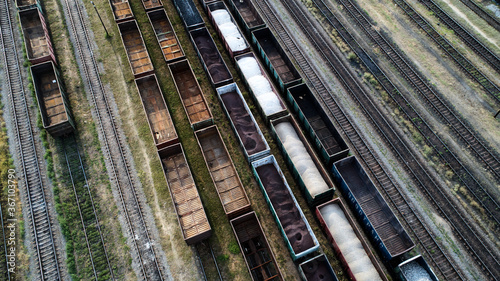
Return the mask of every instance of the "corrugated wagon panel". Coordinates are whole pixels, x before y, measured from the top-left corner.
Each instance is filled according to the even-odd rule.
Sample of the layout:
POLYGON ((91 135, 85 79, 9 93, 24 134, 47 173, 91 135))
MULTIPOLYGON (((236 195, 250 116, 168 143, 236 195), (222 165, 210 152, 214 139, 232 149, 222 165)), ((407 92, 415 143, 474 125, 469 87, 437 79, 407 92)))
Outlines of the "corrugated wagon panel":
POLYGON ((251 210, 250 202, 245 191, 235 167, 224 143, 216 126, 215 125, 204 129, 196 131, 195 134, 206 164, 225 212, 228 217, 232 218, 247 212, 251 210))
POLYGON ((74 130, 74 124, 69 109, 69 104, 60 82, 55 65, 50 61, 30 67, 37 99, 41 114, 43 126, 51 135, 55 137, 70 133, 74 130))
POLYGON ((351 206, 355 209, 359 219, 363 221, 365 228, 371 235, 373 242, 377 245, 385 260, 389 261, 411 250, 415 245, 407 233, 376 188, 356 158, 353 156, 334 163, 333 172, 341 187, 341 191, 346 195, 349 200, 351 206))
POLYGON ((303 84, 302 84, 288 88, 287 93, 287 99, 292 106, 293 110, 298 116, 306 131, 313 142, 316 148, 320 153, 322 159, 328 167, 334 162, 347 157, 349 150, 348 146, 335 128, 333 124, 307 85, 303 84))
POLYGON ((213 124, 213 120, 212 115, 196 78, 188 61, 186 60, 181 60, 181 61, 169 64, 169 69, 172 76, 185 111, 190 122, 191 127, 195 130, 203 128, 213 124))
POLYGON ((109 2, 113 12, 115 22, 120 22, 129 20, 134 18, 129 2, 125 0, 109 0, 109 2))
POLYGON ((235 12, 237 19, 243 27, 247 35, 250 36, 252 31, 261 28, 265 27, 265 23, 258 12, 256 10, 253 4, 250 0, 229 0, 230 5, 235 12))
POLYGON ((45 18, 38 8, 36 7, 19 11, 19 17, 25 43, 28 60, 34 65, 37 64, 52 60, 55 64, 56 63, 50 38, 45 22, 45 18))
POLYGON ((284 93, 288 87, 302 83, 302 79, 299 73, 274 36, 269 28, 261 28, 263 29, 256 30, 252 32, 252 41, 256 46, 261 57, 265 62, 266 65, 279 85, 282 94, 284 93))
POLYGON ((165 61, 168 63, 184 58, 184 53, 174 30, 164 9, 153 11, 147 13, 148 17, 153 28, 158 42, 163 54, 165 61))
POLYGON ((122 22, 118 24, 119 29, 121 34, 122 41, 126 51, 131 69, 133 74, 135 78, 137 78, 151 74, 154 72, 154 69, 147 50, 141 33, 135 20, 130 21, 122 22))
POLYGON ((163 8, 163 4, 162 4, 161 0, 142 0, 142 3, 146 11, 147 11, 155 9, 163 8))
POLYGON ((144 110, 148 119, 148 123, 156 146, 159 149, 173 144, 178 142, 178 137, 167 106, 155 74, 141 78, 136 79, 135 82, 140 95, 144 110))
POLYGON ((181 145, 176 144, 157 151, 163 167, 165 176, 182 233, 184 239, 188 245, 194 244, 210 237, 211 233, 211 228, 190 170, 181 145))

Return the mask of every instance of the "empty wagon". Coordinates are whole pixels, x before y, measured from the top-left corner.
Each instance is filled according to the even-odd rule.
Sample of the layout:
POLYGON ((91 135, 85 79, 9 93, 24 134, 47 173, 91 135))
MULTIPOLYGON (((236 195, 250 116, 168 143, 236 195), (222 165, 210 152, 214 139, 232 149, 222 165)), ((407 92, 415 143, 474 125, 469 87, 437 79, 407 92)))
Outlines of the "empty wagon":
POLYGON ((126 51, 131 69, 135 79, 150 74, 154 73, 154 69, 144 42, 143 38, 136 21, 131 19, 130 21, 122 22, 118 24, 123 44, 126 51))
POLYGON ((51 61, 31 66, 31 73, 43 125, 47 132, 53 136, 56 137, 71 133, 74 129, 74 123, 69 108, 69 103, 60 81, 58 73, 54 65, 51 61))
POLYGON ((222 204, 225 213, 228 218, 232 218, 245 213, 251 210, 250 202, 245 191, 233 162, 216 126, 214 125, 207 128, 196 131, 195 135, 203 155, 206 164, 220 200, 222 204))
POLYGON ((168 109, 161 90, 160 88, 155 74, 147 76, 135 80, 136 85, 140 95, 142 104, 147 117, 149 126, 157 149, 160 149, 178 142, 178 137, 168 109))
POLYGON ((205 211, 188 164, 183 151, 182 146, 178 143, 158 151, 158 154, 164 170, 164 174, 166 179, 173 203, 181 229, 183 237, 187 244, 190 245, 200 242, 210 237, 212 231, 205 211))
POLYGON ((188 117, 191 127, 196 130, 213 124, 213 118, 202 91, 189 63, 187 60, 182 60, 177 62, 169 64, 169 69, 172 76, 185 111, 188 117))
POLYGON ((335 162, 333 166, 333 174, 340 185, 340 189, 363 226, 375 245, 379 250, 384 260, 389 261, 406 253, 413 249, 415 245, 397 218, 391 210, 358 161, 353 155, 345 159, 335 162))
POLYGON ((273 281, 278 281, 283 280, 282 275, 278 266, 276 260, 262 229, 261 225, 254 211, 241 216, 231 220, 230 223, 234 232, 243 255, 248 269, 254 281, 260 281, 264 280, 273 281))
POLYGON ((35 6, 35 7, 19 11, 19 17, 26 49, 26 54, 28 59, 32 65, 45 62, 50 60, 56 63, 56 59, 54 53, 48 30, 46 24, 45 19, 39 8, 35 6))
POLYGON ((153 11, 147 13, 148 17, 153 28, 158 42, 163 54, 165 61, 168 63, 184 58, 184 54, 182 48, 174 30, 164 9, 153 11))

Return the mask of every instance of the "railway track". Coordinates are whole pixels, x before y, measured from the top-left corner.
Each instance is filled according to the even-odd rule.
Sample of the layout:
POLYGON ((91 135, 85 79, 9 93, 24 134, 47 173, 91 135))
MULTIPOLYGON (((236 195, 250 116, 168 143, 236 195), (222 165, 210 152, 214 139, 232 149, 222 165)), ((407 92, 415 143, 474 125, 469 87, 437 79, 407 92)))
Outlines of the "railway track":
POLYGON ((4 62, 4 67, 6 78, 6 85, 10 99, 12 116, 14 124, 16 140, 12 143, 18 143, 18 152, 22 173, 23 183, 26 189, 26 201, 30 216, 29 220, 34 241, 35 259, 38 259, 37 268, 32 268, 31 272, 42 280, 61 280, 61 275, 58 258, 56 251, 49 212, 45 196, 43 183, 36 150, 34 136, 28 110, 21 73, 21 66, 18 60, 18 54, 14 37, 14 31, 18 28, 13 26, 14 21, 10 13, 9 1, 3 0, 0 3, 0 19, 1 39, 4 62))
POLYGON ((500 23, 496 18, 492 16, 480 6, 473 1, 471 0, 460 0, 462 3, 468 7, 484 20, 491 26, 497 30, 500 31, 500 23))
POLYGON ((482 57, 484 61, 490 65, 498 73, 500 73, 500 59, 490 50, 477 39, 474 35, 470 33, 456 21, 443 10, 437 3, 432 0, 418 0, 423 4, 431 11, 457 35, 461 38, 463 42, 467 44, 472 50, 482 57))
POLYGON ((213 252, 213 250, 208 240, 205 240, 192 246, 194 249, 200 263, 203 275, 205 281, 212 280, 215 278, 209 278, 207 275, 206 270, 205 270, 207 266, 206 263, 204 266, 202 259, 202 255, 206 256, 209 255, 209 260, 211 259, 213 262, 215 266, 217 273, 217 280, 223 281, 223 280, 219 267, 218 267, 216 258, 213 252))
MULTIPOLYGON (((418 185, 428 194, 430 199, 442 215, 450 222, 467 249, 473 254, 482 268, 492 281, 498 276, 498 261, 475 233, 468 223, 441 191, 435 182, 420 165, 419 161, 411 154, 408 145, 398 137, 377 109, 372 105, 369 97, 364 93, 348 71, 339 61, 327 43, 319 36, 310 36, 317 33, 305 13, 292 2, 285 1, 284 4, 290 13, 305 32, 317 49, 331 66, 340 81, 346 89, 357 101, 363 110, 372 121, 380 133, 393 149, 397 156, 406 167, 418 185)), ((439 274, 447 280, 464 279, 462 273, 456 268, 408 203, 403 195, 376 158, 340 107, 334 100, 315 72, 294 43, 267 3, 256 1, 268 20, 302 69, 308 81, 322 99, 346 135, 363 162, 372 174, 378 185, 382 187, 392 203, 396 208, 417 239, 424 254, 439 274)))
POLYGON ((125 155, 124 146, 126 142, 123 136, 119 134, 117 125, 102 83, 100 79, 98 67, 93 52, 83 9, 83 2, 65 0, 65 12, 73 38, 73 42, 77 58, 81 63, 80 67, 83 80, 91 96, 101 135, 106 158, 109 159, 109 166, 110 180, 115 183, 122 207, 122 212, 127 224, 130 238, 133 242, 132 256, 140 270, 137 274, 139 279, 154 280, 163 280, 164 277, 156 255, 155 244, 150 237, 149 230, 143 215, 143 208, 139 202, 136 187, 136 179, 131 176, 133 167, 130 159, 125 155))
POLYGON ((82 159, 75 136, 72 134, 61 140, 63 146, 65 158, 75 197, 80 216, 86 242, 90 257, 90 260, 94 276, 96 280, 116 280, 108 256, 95 206, 82 159))
POLYGON ((457 50, 452 45, 449 41, 442 36, 421 16, 404 0, 394 0, 395 3, 433 40, 439 45, 448 56, 454 60, 456 64, 481 85, 485 90, 494 100, 497 106, 500 105, 500 89, 481 72, 467 59, 457 50))
MULTIPOLYGON (((328 21, 337 31, 348 45, 356 52, 364 64, 377 79, 384 89, 392 98, 416 128, 421 132, 429 146, 434 148, 444 163, 450 167, 474 197, 486 211, 490 219, 496 223, 496 231, 500 229, 500 207, 497 200, 495 200, 458 157, 456 152, 452 152, 418 112, 412 104, 392 82, 351 35, 335 16, 323 0, 315 0, 314 3, 328 21)), ((497 158, 468 127, 438 95, 412 67, 399 50, 394 47, 379 33, 374 29, 368 19, 348 0, 339 0, 352 17, 356 19, 357 26, 361 27, 364 32, 380 49, 398 70, 433 110, 454 132, 477 158, 481 160, 493 174, 498 184, 500 180, 500 163, 497 158)))

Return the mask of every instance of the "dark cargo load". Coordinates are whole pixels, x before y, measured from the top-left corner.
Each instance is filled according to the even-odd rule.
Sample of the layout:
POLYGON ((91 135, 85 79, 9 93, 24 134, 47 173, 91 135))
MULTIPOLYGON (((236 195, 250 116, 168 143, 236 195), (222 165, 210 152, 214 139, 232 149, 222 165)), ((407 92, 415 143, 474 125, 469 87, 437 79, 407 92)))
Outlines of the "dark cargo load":
POLYGON ((109 0, 113 13, 115 22, 120 23, 118 22, 126 21, 132 19, 133 19, 134 16, 131 9, 129 2, 125 0, 109 0))
POLYGON ((286 180, 273 155, 252 162, 252 170, 263 193, 267 203, 284 238, 286 244, 294 261, 318 250, 319 244, 309 224, 295 198, 286 180))
POLYGON ((216 88, 221 86, 232 82, 233 78, 231 74, 217 48, 213 39, 207 29, 205 27, 190 31, 191 39, 206 71, 210 79, 211 84, 216 88))
POLYGON ((280 270, 276 262, 274 255, 264 234, 260 223, 254 211, 231 220, 230 222, 245 260, 248 269, 254 281, 260 281, 264 280, 275 281, 283 280, 281 274, 280 270))
POLYGON ((336 281, 338 280, 328 260, 324 254, 322 254, 306 261, 300 264, 299 265, 299 272, 302 278, 307 281, 336 281))
POLYGON ((243 27, 247 35, 250 36, 252 31, 261 28, 265 27, 265 23, 258 12, 256 10, 253 4, 250 0, 229 0, 230 5, 235 13, 238 20, 243 27))
POLYGON ((245 53, 250 51, 250 45, 247 41, 237 25, 237 23, 232 16, 230 12, 224 3, 225 2, 216 2, 208 5, 208 15, 212 22, 219 36, 222 40, 224 44, 225 48, 229 53, 231 58, 234 59, 234 56, 245 53))
POLYGON ((172 0, 172 1, 178 12, 180 16, 181 20, 183 20, 185 27, 189 30, 198 28, 203 27, 205 23, 197 9, 193 0, 172 0))
POLYGON ((27 57, 32 65, 52 60, 56 64, 56 60, 49 34, 44 16, 36 6, 32 8, 19 11, 19 17, 25 43, 27 57))
POLYGON ((153 11, 147 13, 151 24, 155 32, 156 37, 162 51, 165 61, 168 63, 172 62, 172 61, 184 58, 184 54, 182 48, 174 30, 164 9, 159 10, 153 11))
POLYGON ((181 145, 182 144, 178 143, 158 151, 158 154, 163 166, 165 176, 182 233, 184 239, 188 245, 191 245, 203 241, 211 236, 211 228, 199 195, 181 145))
POLYGON ((252 32, 252 41, 256 46, 262 59, 264 60, 267 67, 273 75, 275 80, 278 82, 281 92, 284 93, 288 87, 302 83, 302 78, 293 64, 268 27, 263 29, 256 30, 252 32))
POLYGON ((340 185, 341 190, 358 217, 370 237, 386 261, 390 261, 396 257, 398 257, 411 250, 415 245, 397 218, 391 210, 358 161, 354 156, 352 156, 334 163, 333 168, 333 173, 340 185))
POLYGON ((333 125, 328 116, 321 106, 317 99, 310 90, 308 86, 304 84, 299 85, 288 88, 287 93, 287 98, 293 110, 298 116, 305 129, 309 136, 313 141, 314 145, 319 152, 323 160, 328 167, 334 162, 347 157, 349 150, 347 145, 333 125))
POLYGON ((317 207, 316 210, 316 216, 334 249, 350 279, 354 281, 388 281, 381 266, 371 251, 369 246, 363 237, 361 232, 356 225, 354 220, 338 197, 317 207))
POLYGON ((232 128, 235 133, 249 163, 270 153, 270 148, 261 131, 241 93, 236 83, 233 83, 228 85, 217 88, 218 96, 222 103, 223 108, 230 121, 232 128))
POLYGON ((307 201, 310 206, 314 206, 320 203, 324 202, 333 198, 334 190, 334 186, 329 176, 302 133, 296 122, 290 114, 271 121, 271 130, 282 153, 290 169, 300 188, 305 195, 307 201))
POLYGON ((231 158, 217 128, 214 124, 213 126, 194 132, 203 155, 204 159, 221 202, 225 213, 229 218, 233 218, 237 216, 245 213, 251 210, 250 202, 231 158))
POLYGON ((181 60, 181 61, 169 64, 169 69, 175 84, 191 126, 195 130, 200 129, 213 124, 213 118, 197 80, 188 61, 186 60, 181 60))
POLYGON ((141 78, 135 80, 137 88, 138 89, 143 107, 148 119, 148 123, 157 148, 158 149, 171 145, 178 142, 178 137, 167 106, 157 80, 156 75, 152 75, 141 78))
POLYGON ((56 137, 71 133, 74 129, 74 125, 69 108, 69 103, 60 81, 59 75, 52 62, 48 61, 31 67, 31 73, 43 125, 47 132, 54 137, 56 137))
POLYGON ((288 112, 285 105, 272 82, 269 78, 266 72, 254 54, 255 53, 247 53, 235 57, 236 67, 242 77, 245 84, 256 103, 257 106, 261 114, 267 122, 278 117, 288 114, 288 112))
POLYGON ((135 20, 130 21, 122 22, 118 24, 119 29, 121 34, 122 41, 126 51, 131 68, 135 78, 138 78, 153 73, 154 69, 140 31, 135 20))

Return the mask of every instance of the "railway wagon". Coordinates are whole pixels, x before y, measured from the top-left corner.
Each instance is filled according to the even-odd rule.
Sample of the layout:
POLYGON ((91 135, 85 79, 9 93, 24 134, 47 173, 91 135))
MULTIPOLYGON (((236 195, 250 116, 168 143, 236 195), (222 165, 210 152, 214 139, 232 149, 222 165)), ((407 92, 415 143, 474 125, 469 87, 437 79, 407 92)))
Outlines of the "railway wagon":
POLYGON ((190 38, 193 43, 204 68, 208 75, 210 79, 211 84, 216 88, 224 85, 233 82, 233 78, 229 70, 215 44, 212 37, 205 26, 199 29, 191 30, 190 33, 190 38))
POLYGON ((268 280, 269 281, 278 281, 283 280, 282 275, 278 266, 276 260, 262 229, 261 225, 254 211, 251 212, 238 217, 231 220, 230 223, 245 260, 248 270, 254 281, 268 280))
POLYGON ((163 54, 165 61, 168 63, 184 58, 184 53, 181 46, 176 34, 164 9, 161 9, 147 12, 148 17, 152 27, 153 27, 156 37, 163 54))
POLYGON ((133 19, 134 17, 133 13, 132 12, 131 7, 128 1, 126 0, 109 0, 110 5, 113 12, 114 19, 116 23, 117 23, 133 19))
POLYGON ((300 276, 303 280, 308 281, 338 281, 337 277, 327 258, 324 254, 320 255, 305 261, 298 266, 300 276))
POLYGON ((18 10, 32 9, 33 8, 38 7, 42 12, 42 9, 39 1, 37 0, 16 0, 16 6, 18 10))
POLYGON ((38 7, 35 4, 35 7, 19 11, 19 17, 25 43, 26 51, 28 59, 32 65, 42 63, 50 60, 56 63, 56 59, 54 53, 49 33, 46 25, 45 18, 38 7))
POLYGON ((405 261, 401 263, 396 267, 396 271, 401 279, 401 280, 406 281, 417 281, 421 280, 438 281, 438 279, 423 257, 419 255, 405 261))
POLYGON ((179 142, 177 133, 167 106, 160 88, 155 73, 135 80, 136 85, 141 98, 142 105, 147 116, 149 126, 157 149, 160 149, 179 142))
POLYGON ((126 51, 131 69, 133 74, 135 78, 139 78, 153 73, 154 69, 147 50, 141 33, 135 20, 131 20, 129 21, 122 22, 118 24, 121 35, 122 41, 126 51))
POLYGON ((180 17, 183 22, 185 27, 188 31, 194 29, 204 27, 205 23, 195 5, 194 0, 172 0, 173 3, 180 16, 180 17))
POLYGON ((181 144, 179 143, 162 149, 157 152, 161 161, 169 190, 185 242, 190 245, 200 242, 210 237, 212 230, 195 184, 181 144))
POLYGON ((302 78, 293 64, 269 28, 266 27, 252 32, 252 42, 256 46, 260 56, 265 62, 266 65, 279 85, 281 92, 285 94, 286 88, 302 83, 302 78))
POLYGON ((265 27, 266 25, 260 15, 255 8, 254 4, 249 0, 229 0, 230 7, 234 12, 238 21, 243 28, 247 36, 251 37, 251 32, 258 29, 265 27))
POLYGON ((250 50, 250 45, 245 38, 245 37, 241 32, 237 25, 237 23, 230 13, 227 7, 224 2, 218 2, 211 3, 207 7, 208 15, 214 26, 219 36, 222 40, 226 49, 229 53, 231 59, 234 59, 234 56, 249 52, 250 50))
POLYGON ((271 131, 275 139, 277 144, 283 155, 285 160, 298 184, 300 188, 305 195, 307 201, 310 206, 314 206, 320 203, 324 202, 333 198, 334 190, 334 185, 327 172, 324 168, 307 141, 291 114, 271 121, 271 131))
POLYGON ((143 5, 145 10, 148 11, 152 10, 157 9, 163 8, 163 3, 160 1, 162 0, 143 0, 141 1, 143 5))
POLYGON ((350 279, 354 281, 374 281, 379 280, 388 281, 381 266, 376 259, 353 219, 340 199, 336 198, 316 207, 316 216, 328 239, 332 244, 334 249, 350 279))
POLYGON ((227 217, 232 218, 251 211, 251 205, 237 171, 218 130, 216 124, 207 128, 196 131, 195 134, 206 164, 219 197, 227 217))
POLYGON ((60 81, 59 75, 52 61, 48 61, 40 64, 35 65, 30 68, 38 104, 40 111, 43 125, 47 132, 54 137, 56 137, 71 133, 74 129, 74 123, 70 112, 69 105, 65 92, 60 81))
POLYGON ((309 224, 295 198, 286 180, 273 155, 271 155, 252 162, 252 170, 263 193, 266 201, 277 224, 294 261, 318 250, 319 244, 309 224))
POLYGON ((197 80, 188 61, 186 60, 182 60, 177 62, 169 64, 169 69, 174 81, 178 93, 180 97, 185 111, 188 117, 191 126, 195 131, 213 124, 213 118, 207 103, 197 80))
POLYGON ((264 119, 268 122, 271 120, 288 114, 287 108, 278 93, 275 87, 269 78, 265 70, 255 56, 253 52, 244 54, 235 57, 236 67, 243 79, 243 81, 255 101, 260 112, 264 119))
POLYGON ((236 135, 246 157, 250 163, 253 161, 270 154, 270 148, 246 102, 236 83, 234 83, 220 87, 216 89, 218 97, 222 104, 223 109, 229 119, 232 128, 236 135))
POLYGON ((366 173, 356 158, 352 156, 336 162, 335 162, 332 169, 334 175, 340 186, 340 189, 346 198, 371 239, 380 252, 384 260, 389 262, 395 258, 399 257, 413 249, 415 245, 397 218, 391 210, 366 173))
POLYGON ((349 152, 348 146, 338 132, 322 107, 307 85, 301 84, 287 89, 287 99, 292 109, 297 115, 305 130, 312 141, 321 158, 329 168, 333 162, 343 159, 348 156, 349 152))

